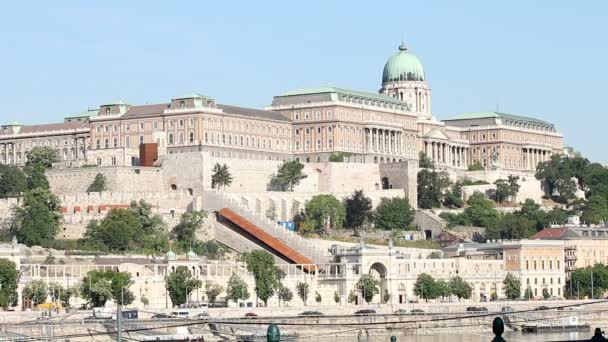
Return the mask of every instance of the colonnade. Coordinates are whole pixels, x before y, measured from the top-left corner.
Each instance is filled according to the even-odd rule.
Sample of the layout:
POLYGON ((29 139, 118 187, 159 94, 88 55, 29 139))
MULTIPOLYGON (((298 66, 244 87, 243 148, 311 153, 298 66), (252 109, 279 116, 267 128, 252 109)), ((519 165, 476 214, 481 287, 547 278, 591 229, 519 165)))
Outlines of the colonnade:
POLYGON ((529 170, 535 170, 537 166, 540 162, 549 161, 551 154, 551 150, 542 148, 527 147, 523 149, 524 164, 525 168, 529 170))
POLYGON ((424 142, 424 151, 427 157, 436 164, 442 166, 465 168, 469 166, 469 147, 464 145, 457 144, 453 144, 441 141, 428 140, 424 142))
POLYGON ((365 128, 365 142, 368 153, 377 153, 386 154, 401 155, 405 153, 405 140, 402 132, 403 131, 379 128, 365 128))
MULTIPOLYGON (((86 137, 79 137, 75 138, 71 137, 67 137, 59 139, 59 144, 53 147, 56 147, 60 155, 59 155, 62 160, 73 160, 86 159, 86 152, 88 148, 86 137), (62 143, 66 139, 73 140, 73 144, 66 145, 62 143)), ((26 153, 32 148, 24 148, 25 141, 21 143, 21 147, 17 147, 14 141, 0 143, 0 164, 15 165, 23 165, 26 161, 26 153)), ((40 146, 54 146, 52 145, 47 145, 57 140, 47 140, 47 144, 42 144, 42 141, 37 141, 40 146)))

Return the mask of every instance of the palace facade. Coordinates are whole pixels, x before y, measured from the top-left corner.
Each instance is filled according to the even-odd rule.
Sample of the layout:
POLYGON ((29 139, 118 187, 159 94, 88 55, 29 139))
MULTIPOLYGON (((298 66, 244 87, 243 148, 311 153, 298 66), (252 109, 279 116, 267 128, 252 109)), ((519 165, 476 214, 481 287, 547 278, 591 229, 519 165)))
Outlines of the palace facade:
POLYGON ((103 104, 98 109, 65 118, 64 123, 28 126, 15 122, 0 127, 0 163, 18 165, 25 164, 27 151, 38 145, 56 146, 64 165, 139 165, 139 144, 157 143, 159 155, 203 150, 217 157, 248 159, 279 160, 297 159, 306 162, 327 162, 333 154, 349 162, 370 163, 417 162, 420 153, 424 153, 440 167, 464 171, 472 164, 478 162, 484 167, 520 171, 534 170, 539 162, 563 151, 562 137, 553 124, 533 118, 495 112, 466 113, 441 121, 437 120, 431 110, 431 90, 420 60, 401 43, 396 53, 385 63, 379 94, 327 86, 294 90, 274 97, 270 106, 263 110, 216 103, 213 98, 196 93, 171 99, 165 103, 146 105, 131 105, 121 101, 103 104))

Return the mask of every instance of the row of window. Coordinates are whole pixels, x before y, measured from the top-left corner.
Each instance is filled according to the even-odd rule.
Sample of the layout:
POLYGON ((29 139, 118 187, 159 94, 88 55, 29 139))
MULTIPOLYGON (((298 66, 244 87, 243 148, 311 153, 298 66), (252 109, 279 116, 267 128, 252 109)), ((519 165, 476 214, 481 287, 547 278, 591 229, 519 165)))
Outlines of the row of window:
POLYGON ((533 260, 530 264, 530 260, 526 260, 525 263, 525 270, 529 270, 532 265, 532 270, 536 270, 540 268, 542 270, 548 269, 549 270, 553 270, 553 266, 557 266, 556 267, 555 269, 559 270, 560 268, 560 260, 555 260, 555 264, 553 260, 540 260, 540 263, 538 263, 538 260, 533 260))

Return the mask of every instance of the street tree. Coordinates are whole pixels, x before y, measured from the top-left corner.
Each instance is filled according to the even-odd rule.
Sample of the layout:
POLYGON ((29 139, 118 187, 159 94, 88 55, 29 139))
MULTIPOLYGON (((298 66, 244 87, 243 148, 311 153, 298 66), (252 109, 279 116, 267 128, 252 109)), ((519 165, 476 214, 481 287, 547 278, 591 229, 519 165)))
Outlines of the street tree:
POLYGON ((305 282, 298 282, 296 286, 296 291, 298 295, 303 302, 303 305, 306 306, 307 298, 308 300, 309 288, 309 284, 305 282))
POLYGON ((375 211, 374 218, 376 227, 385 230, 392 230, 407 229, 413 220, 414 219, 415 211, 410 205, 408 199, 403 197, 395 197, 393 198, 381 198, 381 200, 375 211))
POLYGON ((19 240, 29 246, 43 244, 53 240, 59 229, 62 217, 60 211, 60 202, 58 198, 48 190, 38 188, 26 192, 21 206, 15 209, 13 232, 19 240))
POLYGON ((380 282, 371 275, 367 274, 363 274, 355 285, 355 287, 359 290, 362 295, 363 299, 368 303, 372 301, 375 295, 379 294, 380 290, 379 288, 380 282))
POLYGON ((355 190, 353 194, 349 197, 344 200, 344 206, 346 211, 345 226, 351 228, 357 228, 362 226, 365 220, 371 221, 372 217, 372 203, 371 199, 364 194, 363 190, 355 190))
POLYGON ((510 300, 514 300, 520 298, 521 294, 521 281, 511 273, 509 272, 506 276, 503 282, 505 296, 510 300))
POLYGON ((99 271, 96 270, 88 272, 83 279, 80 288, 81 297, 86 299, 95 307, 104 306, 108 300, 113 300, 116 304, 127 305, 132 303, 135 298, 134 294, 129 289, 133 284, 130 273, 126 272, 110 271, 99 271))
POLYGON ((417 278, 417 280, 414 285, 414 294, 424 299, 435 299, 438 295, 436 289, 436 282, 434 278, 430 275, 426 273, 421 273, 417 278))
POLYGON ((500 213, 495 209, 492 201, 486 199, 484 195, 479 192, 475 192, 467 201, 468 207, 464 211, 464 215, 472 225, 479 227, 484 227, 488 228, 495 227, 500 223, 500 213))
POLYGON ((26 284, 23 290, 23 295, 26 300, 31 300, 33 305, 37 305, 46 302, 48 294, 48 290, 47 283, 43 280, 33 280, 26 284))
POLYGON ((451 289, 452 294, 453 294, 459 299, 467 299, 471 298, 472 291, 472 287, 469 283, 465 281, 459 276, 455 276, 450 280, 449 285, 451 289))
POLYGON ((6 310, 11 307, 17 305, 18 299, 18 294, 17 292, 20 275, 16 268, 16 264, 12 261, 4 258, 0 258, 0 306, 6 310))
POLYGON ((320 293, 319 292, 315 292, 315 300, 317 303, 321 303, 322 301, 322 297, 320 293))
POLYGON ((330 194, 325 194, 323 195, 316 195, 305 204, 305 209, 306 217, 314 224, 315 229, 320 230, 326 233, 330 231, 333 228, 341 228, 345 218, 345 210, 341 202, 330 194))
POLYGON ((446 171, 437 171, 433 169, 421 169, 418 173, 417 177, 418 181, 418 204, 420 208, 427 209, 435 208, 440 206, 446 193, 448 192, 450 187, 452 184, 448 174, 446 171))
POLYGON ((293 293, 288 287, 284 286, 281 284, 278 290, 278 294, 279 304, 281 300, 283 303, 287 303, 291 301, 293 298, 293 293))
POLYGON ((248 290, 248 286, 246 282, 235 273, 233 273, 229 279, 227 286, 226 292, 228 300, 232 300, 236 303, 240 300, 244 300, 248 299, 250 295, 248 290))
POLYGON ((278 289, 281 282, 285 275, 275 264, 274 257, 269 253, 263 250, 255 250, 244 255, 245 261, 247 266, 247 270, 253 274, 255 282, 255 293, 264 303, 266 305, 269 298, 273 296, 278 289))
POLYGON ((169 294, 173 306, 179 306, 187 302, 190 295, 194 290, 198 289, 202 286, 202 282, 194 277, 192 275, 189 269, 185 266, 178 266, 174 271, 165 277, 165 286, 169 294))
POLYGON ((97 173, 93 181, 89 186, 87 190, 87 192, 101 192, 106 190, 106 179, 104 175, 100 173, 97 173))
POLYGON ((208 281, 205 285, 205 289, 208 300, 211 305, 215 304, 219 295, 221 294, 224 289, 221 285, 208 281))
POLYGON ((437 280, 435 283, 435 290, 437 297, 446 298, 444 297, 449 297, 452 293, 451 289, 450 288, 449 283, 444 280, 437 280))
POLYGON ((213 173, 211 178, 212 184, 212 188, 223 189, 227 186, 231 185, 233 181, 233 177, 228 167, 224 162, 224 164, 216 163, 212 170, 213 173))

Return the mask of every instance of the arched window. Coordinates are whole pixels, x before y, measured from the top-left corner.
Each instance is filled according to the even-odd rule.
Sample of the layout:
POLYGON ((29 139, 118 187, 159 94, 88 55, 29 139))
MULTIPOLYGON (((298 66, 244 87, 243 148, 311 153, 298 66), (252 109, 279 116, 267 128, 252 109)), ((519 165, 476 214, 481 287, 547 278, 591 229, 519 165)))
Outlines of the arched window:
POLYGON ((179 127, 183 127, 184 125, 184 121, 185 120, 181 119, 179 121, 179 127))
POLYGON ((105 114, 110 114, 111 112, 111 108, 107 107, 105 111, 107 113, 105 114))
POLYGON ((169 127, 173 127, 173 120, 169 120, 169 127))
POLYGON ((173 145, 174 141, 174 138, 173 133, 169 133, 168 140, 169 142, 168 143, 169 145, 173 145))
POLYGON ((185 101, 180 101, 179 106, 181 109, 185 108, 185 101))
POLYGON ((104 146, 105 148, 109 148, 109 140, 106 138, 104 141, 104 146))

